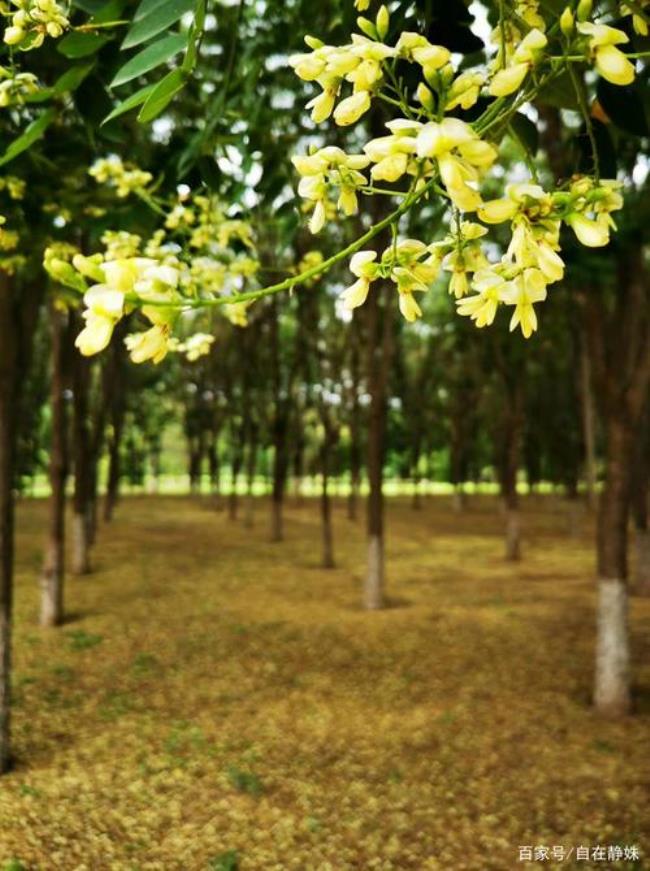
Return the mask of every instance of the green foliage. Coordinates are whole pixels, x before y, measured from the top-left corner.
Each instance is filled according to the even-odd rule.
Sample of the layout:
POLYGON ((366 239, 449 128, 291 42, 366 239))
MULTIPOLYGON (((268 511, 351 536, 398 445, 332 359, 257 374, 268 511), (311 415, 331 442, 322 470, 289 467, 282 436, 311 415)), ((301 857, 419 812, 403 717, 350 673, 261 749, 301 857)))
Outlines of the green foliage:
POLYGON ((263 793, 263 786, 258 776, 254 772, 243 770, 235 766, 230 766, 227 771, 228 778, 232 786, 239 791, 258 798, 263 793))
POLYGON ((159 34, 176 22, 185 14, 193 10, 196 4, 196 0, 165 0, 148 11, 149 12, 136 20, 128 31, 122 43, 122 49, 132 48, 146 42, 159 34))
POLYGON ((71 650, 76 651, 81 651, 95 647, 103 641, 103 637, 97 634, 89 633, 82 629, 69 631, 65 634, 71 650))
POLYGON ((23 133, 12 142, 0 157, 0 166, 7 164, 28 149, 42 137, 47 129, 55 119, 56 115, 56 110, 52 108, 45 110, 34 120, 30 123, 23 133))
POLYGON ((111 82, 111 87, 115 87, 123 84, 154 69, 167 61, 183 49, 186 45, 186 37, 182 34, 169 34, 148 46, 133 57, 120 68, 111 82))
POLYGON ((208 863, 208 867, 209 871, 238 871, 239 865, 239 855, 237 850, 229 850, 221 854, 210 859, 208 863))

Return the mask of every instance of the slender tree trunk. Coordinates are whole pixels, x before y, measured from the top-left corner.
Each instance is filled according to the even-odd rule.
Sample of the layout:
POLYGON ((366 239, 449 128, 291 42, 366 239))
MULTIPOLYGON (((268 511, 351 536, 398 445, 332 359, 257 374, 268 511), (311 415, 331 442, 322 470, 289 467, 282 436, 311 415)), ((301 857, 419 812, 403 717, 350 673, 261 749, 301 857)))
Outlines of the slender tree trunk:
POLYGON ((254 503, 255 499, 254 492, 254 488, 255 474, 257 462, 257 435, 256 428, 252 427, 250 434, 247 456, 246 467, 246 507, 244 523, 247 528, 252 528, 254 523, 254 503))
POLYGON ((353 314, 353 318, 350 328, 351 343, 350 352, 351 392, 350 425, 350 488, 347 508, 349 520, 356 520, 359 498, 361 481, 362 461, 361 428, 361 407, 359 398, 361 390, 361 360, 360 349, 362 345, 361 328, 361 313, 357 308, 353 314))
POLYGON ((639 596, 650 596, 650 536, 649 513, 650 479, 650 396, 644 409, 643 420, 637 442, 635 462, 635 469, 632 487, 632 507, 635 531, 635 558, 634 593, 639 596))
POLYGON ((73 413, 74 470, 75 482, 73 501, 73 537, 72 570, 74 574, 81 575, 90 573, 90 540, 89 536, 90 526, 89 521, 91 476, 90 435, 88 420, 88 399, 90 372, 89 360, 76 353, 73 357, 73 390, 74 394, 73 413))
POLYGON ((50 313, 52 329, 51 421, 50 469, 49 474, 51 492, 49 514, 49 531, 41 580, 40 626, 49 627, 61 625, 64 615, 65 535, 65 492, 68 467, 67 428, 67 415, 64 391, 66 384, 65 366, 67 355, 67 315, 52 306, 50 313))
POLYGON ((289 428, 289 389, 285 390, 287 395, 283 396, 280 350, 278 300, 274 297, 271 303, 270 337, 274 390, 274 415, 272 424, 273 444, 273 459, 271 509, 271 542, 280 542, 284 539, 283 517, 283 509, 289 458, 288 432, 289 428))
POLYGON ((321 510, 323 549, 323 568, 335 568, 331 501, 328 488, 329 480, 330 442, 330 436, 326 433, 321 451, 321 469, 322 477, 321 500, 321 510))
POLYGON ((630 665, 628 621, 627 560, 627 533, 630 493, 630 469, 628 458, 633 446, 632 434, 623 419, 612 418, 607 425, 607 473, 601 498, 598 522, 598 632, 594 700, 597 711, 608 716, 619 716, 630 711, 630 665))
POLYGON ((581 361, 580 374, 581 386, 580 393, 582 409, 582 423, 585 455, 584 459, 585 469, 585 487, 587 506, 593 510, 596 506, 596 485, 597 481, 596 464, 595 429, 595 416, 591 370, 591 365, 586 341, 584 339, 581 343, 580 354, 581 361))
POLYGON ((593 288, 585 295, 586 324, 592 368, 602 405, 606 450, 606 477, 599 504, 597 531, 597 560, 599 597, 594 702, 597 712, 610 717, 620 716, 631 711, 630 656, 627 616, 628 589, 627 534, 632 498, 632 482, 639 472, 636 466, 650 379, 650 309, 647 286, 648 277, 643 258, 643 247, 640 243, 618 250, 618 285, 614 311, 608 309, 593 288))
POLYGON ((503 449, 502 493, 505 512, 506 527, 505 532, 505 556, 508 561, 518 561, 521 557, 521 525, 517 487, 517 478, 519 462, 522 422, 523 389, 517 384, 512 406, 506 411, 505 432, 505 442, 503 449))
POLYGON ((229 519, 234 522, 237 518, 239 502, 237 489, 242 462, 242 454, 240 445, 239 444, 234 447, 234 453, 232 458, 231 471, 231 480, 228 503, 229 509, 229 519))
POLYGON ((420 481, 419 465, 420 459, 420 439, 416 436, 413 446, 413 452, 411 464, 412 495, 411 506, 413 510, 421 510, 420 481))
POLYGON ((14 319, 13 279, 0 271, 0 772, 6 772, 10 767, 11 667, 13 583, 14 543, 14 526, 13 469, 16 433, 17 389, 17 360, 18 350, 14 319))
POLYGON ((382 297, 386 295, 386 284, 380 283, 371 293, 366 304, 368 323, 368 381, 370 398, 367 449, 367 467, 369 490, 367 505, 367 536, 368 560, 364 591, 364 604, 366 609, 373 610, 383 608, 385 604, 384 508, 383 477, 387 407, 387 383, 392 351, 392 329, 393 299, 389 300, 382 306, 382 297))
POLYGON ((104 522, 109 523, 112 521, 114 512, 119 499, 119 488, 121 473, 121 462, 120 451, 123 428, 123 416, 113 414, 112 434, 109 446, 109 463, 107 481, 107 488, 104 500, 104 522))
POLYGON ((286 448, 284 444, 284 437, 278 437, 275 442, 273 474, 271 502, 272 507, 271 520, 271 541, 276 542, 282 541, 284 537, 283 518, 283 509, 287 467, 286 448))

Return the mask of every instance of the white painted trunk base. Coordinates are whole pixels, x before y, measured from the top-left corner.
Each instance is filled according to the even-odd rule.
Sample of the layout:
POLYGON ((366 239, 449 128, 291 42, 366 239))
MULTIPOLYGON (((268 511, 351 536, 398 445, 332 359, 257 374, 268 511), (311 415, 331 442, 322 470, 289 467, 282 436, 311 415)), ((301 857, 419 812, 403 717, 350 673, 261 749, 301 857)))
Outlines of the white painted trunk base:
POLYGON ((630 712, 629 644, 627 610, 627 590, 625 582, 619 579, 600 579, 598 583, 599 589, 597 625, 596 669, 594 695, 594 703, 598 712, 610 716, 619 716, 630 712))

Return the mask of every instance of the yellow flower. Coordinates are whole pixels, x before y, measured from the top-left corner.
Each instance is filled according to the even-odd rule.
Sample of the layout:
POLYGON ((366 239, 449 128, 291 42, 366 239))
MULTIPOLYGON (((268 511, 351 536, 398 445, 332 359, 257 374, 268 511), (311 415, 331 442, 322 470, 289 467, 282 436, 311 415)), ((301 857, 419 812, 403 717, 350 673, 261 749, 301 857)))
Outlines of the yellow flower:
POLYGON ((425 74, 432 73, 445 66, 449 61, 451 56, 449 50, 443 46, 431 44, 423 35, 412 32, 403 32, 398 41, 396 47, 398 55, 416 63, 423 67, 425 74))
POLYGON ((314 123, 321 123, 325 120, 330 117, 334 108, 336 95, 336 89, 325 89, 318 96, 314 98, 307 104, 307 108, 312 110, 311 117, 314 123))
POLYGON ((475 72, 466 72, 459 75, 452 83, 451 87, 447 93, 445 111, 450 111, 459 106, 463 109, 466 110, 472 107, 478 99, 481 88, 484 82, 484 74, 475 72))
POLYGON ((512 200, 507 198, 496 199, 485 202, 477 209, 477 215, 479 219, 489 224, 496 224, 511 220, 518 211, 518 204, 512 200))
POLYGON ((416 300, 411 292, 399 292, 399 309, 404 318, 409 322, 413 322, 418 318, 422 316, 422 312, 416 300))
POLYGON ((496 272, 489 270, 481 270, 475 274, 472 283, 472 288, 478 292, 474 295, 457 299, 456 303, 459 314, 470 317, 478 328, 482 328, 493 323, 500 299, 500 294, 504 289, 506 285, 505 279, 496 272))
POLYGON ((596 219, 591 219, 583 214, 578 213, 574 213, 567 218, 567 223, 570 225, 579 241, 587 247, 601 247, 606 246, 609 242, 609 238, 610 220, 608 215, 604 213, 599 214, 596 219))
POLYGON ((362 305, 367 297, 371 282, 377 275, 378 266, 374 262, 378 256, 376 251, 360 251, 354 254, 350 262, 350 270, 359 279, 349 287, 345 289, 341 296, 345 308, 351 310, 362 305))
POLYGON ((416 145, 417 154, 421 158, 437 158, 441 178, 453 203, 463 211, 474 211, 482 202, 479 193, 468 183, 478 181, 481 171, 489 167, 496 160, 497 152, 489 143, 483 142, 469 125, 459 119, 447 118, 440 122, 430 122, 422 127, 417 134, 416 145))
POLYGON ((515 50, 510 64, 496 73, 489 86, 489 92, 492 96, 501 97, 509 95, 518 89, 531 68, 535 63, 542 48, 546 46, 548 40, 543 32, 537 28, 530 31, 515 50))
POLYGON ((83 314, 86 325, 76 338, 75 345, 84 356, 90 356, 100 352, 109 344, 115 325, 123 314, 124 302, 124 292, 105 285, 95 285, 85 293, 84 298, 86 309, 83 314))
POLYGON ((492 79, 488 89, 491 96, 500 97, 510 95, 518 89, 529 71, 530 67, 528 63, 519 63, 498 71, 492 79))
POLYGON ((124 341, 134 363, 142 363, 150 359, 155 365, 162 361, 168 352, 169 328, 164 325, 155 325, 144 332, 126 336, 124 341))
POLYGON ((597 71, 608 81, 614 84, 623 86, 631 83, 635 77, 635 67, 616 46, 629 42, 629 38, 623 31, 605 25, 588 22, 582 22, 577 26, 580 33, 589 37, 589 47, 594 59, 597 71))
POLYGON ((524 270, 512 281, 507 284, 500 292, 500 298, 503 303, 516 306, 509 326, 511 332, 519 326, 524 337, 529 338, 536 329, 538 324, 534 304, 546 299, 547 294, 545 278, 539 269, 530 268, 524 270))
POLYGON ((340 126, 348 126, 354 123, 364 114, 369 110, 371 103, 370 94, 366 91, 359 91, 340 102, 334 111, 334 121, 340 126))

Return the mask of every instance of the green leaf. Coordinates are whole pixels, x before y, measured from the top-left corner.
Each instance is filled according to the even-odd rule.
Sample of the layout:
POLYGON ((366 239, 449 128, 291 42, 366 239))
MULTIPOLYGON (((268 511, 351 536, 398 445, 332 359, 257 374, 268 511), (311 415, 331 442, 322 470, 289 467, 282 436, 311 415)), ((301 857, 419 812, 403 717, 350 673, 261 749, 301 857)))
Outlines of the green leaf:
POLYGON ((88 23, 92 25, 96 23, 106 23, 115 21, 121 18, 126 4, 126 0, 108 0, 93 16, 88 23))
POLYGON ((90 63, 80 64, 72 67, 57 79, 51 90, 54 96, 58 96, 75 90, 81 83, 94 67, 94 61, 90 63))
POLYGON ((147 123, 155 118, 164 110, 174 97, 184 86, 187 80, 184 71, 180 69, 176 69, 167 74, 155 87, 147 98, 145 103, 138 116, 138 120, 142 123, 147 123))
POLYGON ((123 49, 133 47, 146 41, 165 30, 181 18, 184 14, 193 10, 195 5, 195 0, 166 0, 163 3, 153 9, 144 17, 133 24, 127 33, 122 45, 123 49))
POLYGON ((107 0, 73 0, 72 5, 80 9, 91 15, 95 15, 99 13, 104 6, 107 5, 107 0))
POLYGON ((625 132, 637 136, 647 136, 649 132, 648 120, 645 107, 636 84, 625 86, 613 85, 601 78, 598 83, 597 90, 598 101, 606 114, 616 126, 625 132))
POLYGON ((45 131, 55 118, 57 113, 53 107, 42 112, 35 120, 30 123, 23 133, 12 142, 0 158, 0 166, 4 165, 12 160, 29 148, 40 138, 42 137, 45 131))
POLYGON ((133 16, 133 21, 139 21, 155 9, 161 6, 167 0, 141 0, 133 16))
POLYGON ((158 40, 139 52, 118 70, 109 86, 115 87, 123 84, 159 66, 184 49, 186 45, 186 38, 184 34, 170 34, 158 40))
POLYGON ((538 94, 537 100, 541 103, 553 106, 557 108, 563 108, 577 110, 579 109, 579 104, 577 99, 574 85, 568 72, 563 72, 540 90, 538 94))
POLYGON ((188 48, 182 66, 183 70, 188 73, 194 69, 197 60, 199 43, 204 29, 206 9, 206 0, 198 0, 196 7, 194 21, 190 30, 188 48))
POLYGON ((67 35, 58 42, 57 48, 58 52, 70 59, 85 57, 97 52, 110 40, 110 36, 92 33, 86 33, 74 32, 67 35))
POLYGON ((521 113, 516 113, 510 121, 510 126, 514 135, 522 144, 532 157, 535 155, 539 147, 539 134, 536 125, 525 115, 521 113))
POLYGON ((111 112, 101 123, 103 125, 116 118, 122 115, 145 102, 150 93, 156 88, 158 83, 152 83, 140 89, 118 104, 111 112))

